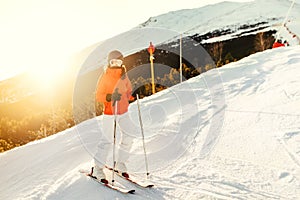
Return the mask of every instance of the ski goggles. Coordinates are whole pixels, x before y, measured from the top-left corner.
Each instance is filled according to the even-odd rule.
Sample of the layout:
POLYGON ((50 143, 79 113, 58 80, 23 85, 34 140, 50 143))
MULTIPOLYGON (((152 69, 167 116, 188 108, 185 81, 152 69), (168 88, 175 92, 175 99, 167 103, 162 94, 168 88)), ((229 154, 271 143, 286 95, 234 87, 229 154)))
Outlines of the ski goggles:
POLYGON ((111 59, 109 62, 110 66, 113 67, 121 67, 123 63, 123 61, 119 59, 111 59))

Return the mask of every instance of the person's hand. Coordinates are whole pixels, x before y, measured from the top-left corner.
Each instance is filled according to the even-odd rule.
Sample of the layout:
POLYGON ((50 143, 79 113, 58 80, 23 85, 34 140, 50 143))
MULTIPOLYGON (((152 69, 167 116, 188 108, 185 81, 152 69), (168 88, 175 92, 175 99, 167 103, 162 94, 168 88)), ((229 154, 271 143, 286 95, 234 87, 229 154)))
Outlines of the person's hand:
POLYGON ((112 100, 112 94, 107 94, 106 97, 106 101, 109 102, 112 100))
POLYGON ((116 88, 114 93, 112 94, 111 99, 113 102, 120 101, 121 99, 121 95, 118 91, 118 88, 116 88))
POLYGON ((129 98, 129 103, 131 103, 135 101, 135 98, 131 95, 129 98))

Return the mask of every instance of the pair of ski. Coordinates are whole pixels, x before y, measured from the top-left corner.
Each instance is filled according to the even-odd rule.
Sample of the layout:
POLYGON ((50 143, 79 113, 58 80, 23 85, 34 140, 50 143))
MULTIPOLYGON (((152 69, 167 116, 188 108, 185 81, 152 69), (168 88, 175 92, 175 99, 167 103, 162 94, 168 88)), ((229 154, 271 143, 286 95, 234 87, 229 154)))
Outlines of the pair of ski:
MULTIPOLYGON (((113 168, 106 166, 104 166, 108 169, 119 176, 128 181, 140 187, 145 188, 150 188, 154 186, 153 184, 149 184, 147 183, 134 180, 126 173, 124 173, 113 168)), ((93 167, 92 169, 92 173, 86 175, 90 176, 93 180, 95 180, 105 186, 123 193, 128 193, 132 194, 136 191, 134 190, 126 189, 119 187, 115 186, 111 184, 106 180, 98 180, 95 176, 91 175, 93 174, 93 167)), ((147 177, 149 175, 148 171, 148 164, 145 146, 144 135, 142 120, 139 102, 139 97, 137 93, 137 102, 139 114, 139 119, 141 128, 141 132, 143 140, 143 144, 145 159, 147 173, 147 177)), ((115 108, 114 113, 114 143, 113 154, 114 166, 115 164, 115 148, 116 140, 117 118, 118 104, 118 100, 115 100, 113 104, 115 108)), ((116 87, 115 93, 119 94, 118 93, 118 91, 116 87)), ((113 178, 114 180, 114 175, 113 178)))
MULTIPOLYGON (((105 181, 97 179, 96 177, 92 175, 92 171, 91 173, 86 173, 86 175, 90 177, 93 180, 109 188, 120 192, 126 194, 134 194, 135 192, 135 190, 133 189, 127 189, 110 184, 106 179, 105 181)), ((128 174, 125 174, 117 170, 115 170, 115 173, 120 177, 134 184, 139 187, 146 188, 151 188, 155 185, 147 183, 132 179, 128 174)), ((114 169, 112 168, 107 166, 105 167, 111 171, 114 169)), ((92 170, 93 172, 93 169, 92 170)))

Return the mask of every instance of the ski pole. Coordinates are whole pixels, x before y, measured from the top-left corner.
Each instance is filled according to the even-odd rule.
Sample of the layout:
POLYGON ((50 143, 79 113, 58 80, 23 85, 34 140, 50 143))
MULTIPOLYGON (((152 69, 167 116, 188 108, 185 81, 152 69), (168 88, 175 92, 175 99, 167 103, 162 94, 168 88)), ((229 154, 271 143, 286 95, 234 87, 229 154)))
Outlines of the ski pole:
POLYGON ((115 104, 114 115, 114 126, 113 141, 113 163, 112 178, 112 185, 114 185, 114 180, 115 182, 114 178, 115 174, 116 161, 115 156, 116 140, 116 136, 117 122, 117 117, 118 105, 118 101, 115 101, 114 104, 115 104))
POLYGON ((147 157, 145 145, 144 133, 142 120, 141 113, 140 109, 139 98, 138 94, 136 94, 137 99, 137 103, 138 109, 139 119, 141 130, 143 144, 144 154, 145 159, 146 171, 146 176, 148 180, 149 177, 148 162, 147 157))

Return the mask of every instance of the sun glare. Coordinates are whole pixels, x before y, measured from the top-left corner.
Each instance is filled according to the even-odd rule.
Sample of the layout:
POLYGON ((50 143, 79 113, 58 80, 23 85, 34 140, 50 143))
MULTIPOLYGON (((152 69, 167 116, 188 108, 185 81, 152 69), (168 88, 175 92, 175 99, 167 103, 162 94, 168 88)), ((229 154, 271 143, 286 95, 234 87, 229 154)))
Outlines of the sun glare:
POLYGON ((61 80, 63 72, 64 72, 63 68, 55 67, 44 67, 40 68, 36 67, 37 68, 34 67, 30 69, 29 73, 32 80, 36 85, 34 87, 41 90, 46 90, 53 89, 53 88, 59 80, 61 80))

